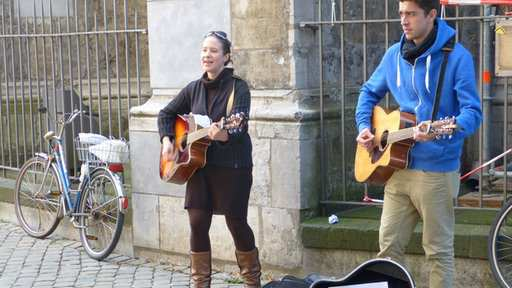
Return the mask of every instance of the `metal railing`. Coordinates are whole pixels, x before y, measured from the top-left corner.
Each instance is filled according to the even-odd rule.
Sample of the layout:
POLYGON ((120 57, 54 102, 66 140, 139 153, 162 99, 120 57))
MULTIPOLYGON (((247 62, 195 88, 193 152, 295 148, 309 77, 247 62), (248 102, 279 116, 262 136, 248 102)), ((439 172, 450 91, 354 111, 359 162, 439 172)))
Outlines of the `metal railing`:
MULTIPOLYGON (((361 204, 363 191, 382 198, 382 187, 376 187, 356 182, 353 175, 356 133, 354 115, 359 89, 375 69, 387 48, 400 39, 401 32, 400 21, 398 17, 398 1, 338 0, 316 0, 317 14, 316 21, 301 22, 300 26, 304 32, 311 31, 317 35, 318 43, 320 105, 321 162, 322 204, 327 205, 361 204), (326 113, 325 109, 334 110, 340 111, 332 118, 333 113, 326 113), (333 123, 336 123, 337 132, 333 132, 333 123)), ((509 130, 508 101, 512 94, 509 88, 509 78, 493 78, 493 83, 483 82, 482 75, 492 73, 493 49, 491 38, 495 21, 507 17, 495 15, 494 9, 489 6, 456 6, 446 8, 446 21, 457 30, 456 41, 460 42, 473 54, 478 78, 478 86, 484 110, 484 123, 476 134, 466 141, 461 172, 468 171, 510 148, 508 141, 509 130), (503 129, 499 132, 491 123, 502 125, 503 129), (490 145, 499 142, 503 145, 490 145)), ((487 197, 493 192, 491 181, 501 177, 503 184, 502 195, 498 196, 499 202, 507 198, 507 172, 502 176, 490 169, 483 169, 468 183, 477 183, 467 189, 476 193, 477 208, 483 208, 487 197)), ((387 95, 382 105, 389 107, 396 107, 391 96, 387 95)), ((497 163, 506 167, 509 161, 506 156, 497 163)), ((467 183, 462 183, 460 196, 466 193, 467 183)))
POLYGON ((72 159, 76 162, 76 156, 72 147, 72 138, 80 132, 95 132, 108 136, 127 138, 129 110, 133 105, 141 105, 149 96, 147 90, 148 77, 146 40, 145 17, 140 17, 137 11, 128 6, 137 2, 133 0, 32 0, 0 0, 0 167, 2 171, 16 170, 37 151, 45 151, 47 147, 42 137, 48 129, 54 129, 59 115, 77 109, 87 111, 86 115, 76 120, 65 134, 65 145, 73 155, 72 159), (47 113, 40 113, 42 107, 46 108, 47 113))

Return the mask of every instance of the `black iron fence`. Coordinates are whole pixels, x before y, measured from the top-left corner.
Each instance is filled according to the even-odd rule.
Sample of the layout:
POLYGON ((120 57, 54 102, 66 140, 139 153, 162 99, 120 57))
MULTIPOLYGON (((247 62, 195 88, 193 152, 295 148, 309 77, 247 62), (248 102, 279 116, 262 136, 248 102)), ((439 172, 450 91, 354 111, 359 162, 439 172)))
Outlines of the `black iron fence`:
POLYGON ((140 105, 148 99, 148 83, 146 23, 145 17, 140 17, 136 8, 141 4, 131 0, 0 0, 0 167, 3 171, 16 170, 36 152, 48 149, 42 137, 48 130, 54 130, 60 114, 78 109, 88 112, 82 117, 77 119, 65 133, 66 152, 75 159, 72 140, 79 132, 96 132, 107 136, 127 138, 129 111, 132 106, 140 105))

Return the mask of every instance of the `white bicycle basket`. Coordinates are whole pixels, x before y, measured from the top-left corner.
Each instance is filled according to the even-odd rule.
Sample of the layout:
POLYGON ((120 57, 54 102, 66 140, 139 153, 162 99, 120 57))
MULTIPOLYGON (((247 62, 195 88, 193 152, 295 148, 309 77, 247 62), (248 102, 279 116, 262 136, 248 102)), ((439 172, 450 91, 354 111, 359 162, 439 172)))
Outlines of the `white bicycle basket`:
POLYGON ((89 147, 89 151, 101 160, 105 162, 112 163, 127 163, 129 159, 129 150, 128 145, 125 141, 114 139, 110 140, 107 140, 99 144, 95 145, 89 147))
POLYGON ((106 137, 99 134, 89 133, 79 133, 79 136, 75 138, 75 144, 79 160, 83 162, 88 162, 92 164, 109 163, 126 163, 129 159, 129 150, 128 143, 122 140, 113 139, 109 139, 106 137))

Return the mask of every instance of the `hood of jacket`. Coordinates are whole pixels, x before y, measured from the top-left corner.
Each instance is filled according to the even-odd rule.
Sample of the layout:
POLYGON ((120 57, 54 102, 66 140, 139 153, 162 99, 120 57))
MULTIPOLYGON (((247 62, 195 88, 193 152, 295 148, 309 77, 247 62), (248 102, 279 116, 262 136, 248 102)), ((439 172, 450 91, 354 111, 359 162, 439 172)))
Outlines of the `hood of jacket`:
MULTIPOLYGON (((441 52, 441 49, 445 46, 448 41, 456 35, 456 31, 452 28, 443 20, 436 18, 437 30, 437 34, 434 42, 429 49, 415 59, 417 60, 425 57, 426 65, 425 72, 425 87, 429 93, 433 93, 435 87, 431 87, 431 81, 432 74, 431 70, 432 62, 432 55, 437 52, 441 52)), ((407 40, 406 39, 405 34, 402 34, 400 42, 400 48, 397 57, 403 57, 402 48, 407 40)), ((400 87, 401 85, 401 72, 400 65, 398 65, 400 61, 397 61, 397 86, 400 87)))

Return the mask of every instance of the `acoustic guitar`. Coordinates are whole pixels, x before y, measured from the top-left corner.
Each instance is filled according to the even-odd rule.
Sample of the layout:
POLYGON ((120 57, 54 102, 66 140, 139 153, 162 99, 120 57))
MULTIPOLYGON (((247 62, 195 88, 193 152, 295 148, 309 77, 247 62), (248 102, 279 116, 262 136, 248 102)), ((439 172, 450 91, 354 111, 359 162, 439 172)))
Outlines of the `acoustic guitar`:
MULTIPOLYGON (((190 114, 188 115, 178 115, 175 124, 175 139, 174 143, 177 154, 177 158, 172 160, 164 159, 161 150, 160 157, 160 177, 163 181, 178 184, 182 184, 186 183, 196 170, 205 166, 206 162, 206 151, 211 142, 207 137, 209 128, 200 128, 194 119, 194 115, 190 114)), ((219 123, 219 127, 224 130, 235 129, 241 129, 247 120, 245 114, 241 113, 231 115, 227 118, 222 118, 219 123)))
POLYGON ((415 127, 423 132, 434 135, 436 138, 445 137, 451 137, 451 135, 456 128, 454 117, 442 119, 434 122, 425 121, 416 126, 415 116, 412 114, 396 110, 389 113, 379 106, 375 106, 373 111, 372 122, 375 146, 369 151, 361 145, 357 145, 355 160, 355 177, 358 182, 367 182, 375 184, 384 184, 392 175, 397 169, 403 169, 407 167, 409 151, 415 142, 413 138, 415 127))

